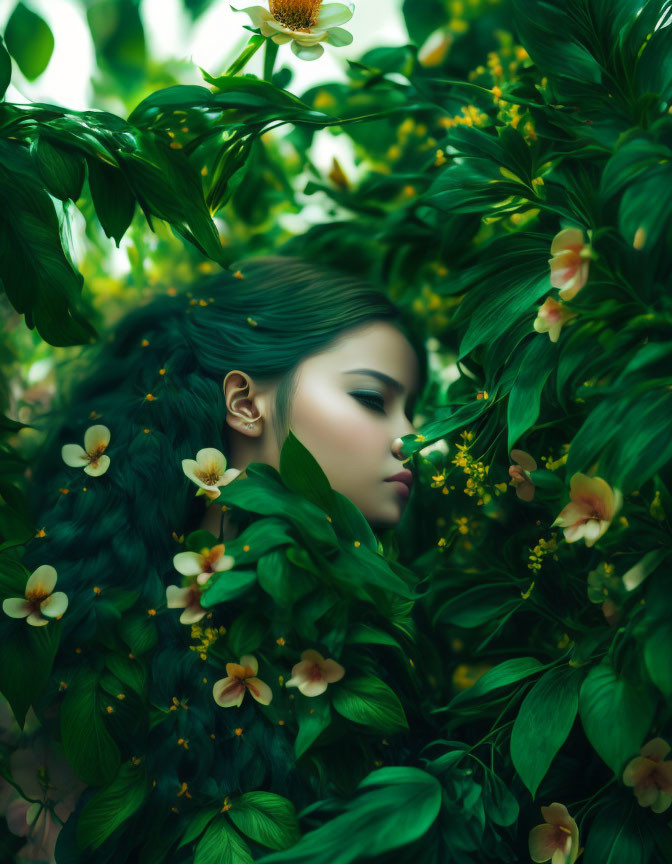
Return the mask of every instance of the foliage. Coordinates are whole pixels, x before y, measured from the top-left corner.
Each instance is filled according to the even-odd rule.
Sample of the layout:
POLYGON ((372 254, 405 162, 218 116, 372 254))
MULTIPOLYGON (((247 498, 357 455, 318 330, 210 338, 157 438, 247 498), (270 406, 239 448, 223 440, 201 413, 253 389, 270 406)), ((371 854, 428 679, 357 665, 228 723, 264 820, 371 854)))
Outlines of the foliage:
MULTIPOLYGON (((13 349, 77 346, 94 339, 105 314, 81 294, 113 243, 129 237, 133 272, 119 305, 133 305, 148 249, 155 242, 153 275, 157 284, 179 254, 182 279, 228 264, 247 248, 293 254, 381 279, 396 303, 413 311, 429 335, 435 376, 422 401, 417 434, 404 439, 420 487, 401 526, 378 538, 354 505, 333 490, 310 453, 290 434, 278 470, 255 462, 215 502, 243 514, 246 529, 226 547, 236 566, 213 576, 203 594, 208 629, 177 624, 175 610, 143 606, 137 594, 111 586, 94 599, 98 614, 82 642, 66 615, 40 629, 4 618, 0 686, 21 726, 30 705, 88 789, 59 837, 57 861, 354 861, 491 862, 528 860, 528 832, 540 819, 539 806, 562 801, 577 822, 584 861, 672 861, 669 815, 639 805, 622 771, 650 738, 671 739, 670 439, 670 265, 672 200, 661 191, 670 180, 672 145, 669 4, 660 0, 549 0, 545 3, 411 0, 403 5, 411 43, 373 48, 348 66, 348 80, 290 93, 288 69, 274 73, 270 47, 264 80, 242 72, 244 60, 200 86, 173 84, 143 95, 125 120, 111 112, 0 102, 0 278, 8 302, 27 324, 11 331, 13 349), (246 696, 240 708, 219 709, 211 689, 227 664, 251 653, 275 698, 266 706, 246 696), (282 685, 308 646, 342 663, 347 675, 313 699, 282 685), (338 163, 323 177, 310 159, 314 137, 326 128, 350 140, 363 170, 351 180, 338 163), (334 216, 293 237, 277 224, 280 212, 300 213, 299 191, 327 204, 334 216), (535 499, 518 499, 508 453, 521 447, 544 467, 529 472, 535 499), (534 326, 544 297, 559 297, 570 314, 555 342, 534 326), (600 515, 575 492, 577 475, 603 479, 614 506, 600 515), (77 210, 87 218, 89 261, 75 261, 65 226, 77 210), (572 249, 551 248, 567 228, 581 237, 572 249), (300 191, 293 182, 304 165, 312 177, 300 191), (601 525, 599 538, 582 532, 590 522, 601 525)), ((0 587, 3 599, 24 593, 23 549, 38 531, 23 495, 32 448, 21 445, 28 425, 5 416, 0 427, 0 587)), ((0 91, 10 81, 10 53, 27 78, 49 60, 48 37, 19 3, 0 45, 0 91), (26 52, 21 28, 38 27, 40 52, 26 52)), ((106 74, 141 87, 144 47, 133 60, 88 16, 106 74)), ((194 552, 218 539, 199 531, 183 540, 194 552)), ((142 43, 139 19, 131 15, 136 48, 142 43)), ((255 32, 245 58, 265 43, 255 32)), ((121 14, 135 4, 107 3, 121 14)), ((187 4, 196 16, 208 3, 187 4)))

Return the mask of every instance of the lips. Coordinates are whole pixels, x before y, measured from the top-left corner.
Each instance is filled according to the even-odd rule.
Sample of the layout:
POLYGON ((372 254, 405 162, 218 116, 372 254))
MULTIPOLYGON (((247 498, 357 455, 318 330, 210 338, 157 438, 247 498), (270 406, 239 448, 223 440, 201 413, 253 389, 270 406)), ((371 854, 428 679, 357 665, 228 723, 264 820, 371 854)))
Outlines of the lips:
POLYGON ((406 469, 390 477, 385 478, 385 482, 398 481, 404 483, 410 489, 413 483, 413 475, 411 471, 406 469))

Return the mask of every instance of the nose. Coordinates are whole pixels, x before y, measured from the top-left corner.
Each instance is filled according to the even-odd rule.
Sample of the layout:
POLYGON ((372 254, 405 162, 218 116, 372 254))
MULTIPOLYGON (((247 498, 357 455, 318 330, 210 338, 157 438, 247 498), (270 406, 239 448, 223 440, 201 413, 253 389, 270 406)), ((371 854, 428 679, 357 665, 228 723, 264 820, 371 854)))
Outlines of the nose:
POLYGON ((404 456, 401 451, 403 443, 401 437, 397 437, 392 443, 391 448, 394 457, 402 461, 406 461, 412 457, 408 456, 404 456))

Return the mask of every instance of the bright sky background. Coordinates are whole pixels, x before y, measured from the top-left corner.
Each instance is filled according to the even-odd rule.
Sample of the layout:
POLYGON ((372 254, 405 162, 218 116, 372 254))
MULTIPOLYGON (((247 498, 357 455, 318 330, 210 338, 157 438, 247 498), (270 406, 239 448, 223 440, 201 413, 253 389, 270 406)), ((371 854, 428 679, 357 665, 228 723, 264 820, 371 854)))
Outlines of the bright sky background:
MULTIPOLYGON (((202 83, 198 65, 212 74, 221 74, 229 63, 243 48, 251 34, 242 25, 251 23, 248 15, 231 10, 228 0, 218 0, 194 23, 185 11, 181 0, 141 0, 141 12, 150 54, 158 60, 173 58, 191 59, 194 64, 194 76, 187 83, 202 83)), ((84 4, 78 0, 23 0, 47 21, 55 37, 54 53, 46 70, 34 83, 27 82, 14 66, 14 87, 10 87, 6 97, 9 102, 41 101, 64 105, 75 110, 100 107, 93 104, 89 80, 94 70, 95 59, 93 45, 86 21, 84 4)), ((292 68, 295 76, 289 88, 295 93, 322 81, 345 80, 346 59, 354 59, 373 46, 404 44, 409 39, 401 13, 402 0, 356 0, 353 18, 343 26, 353 34, 353 44, 338 49, 325 45, 324 55, 316 61, 302 61, 294 55, 289 44, 280 46, 275 68, 286 65, 292 68)), ((7 21, 15 5, 15 0, 0 0, 0 31, 4 30, 7 21)), ((245 70, 261 76, 263 67, 263 48, 248 63, 245 70)), ((234 0, 233 5, 239 10, 263 1, 259 0, 234 0)))

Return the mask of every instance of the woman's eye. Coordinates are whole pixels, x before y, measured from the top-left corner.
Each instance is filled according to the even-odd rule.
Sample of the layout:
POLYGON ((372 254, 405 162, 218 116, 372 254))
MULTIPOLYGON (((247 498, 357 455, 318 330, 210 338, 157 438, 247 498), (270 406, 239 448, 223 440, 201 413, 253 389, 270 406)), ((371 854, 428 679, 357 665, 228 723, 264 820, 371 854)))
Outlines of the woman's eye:
POLYGON ((351 394, 359 401, 371 408, 381 413, 385 413, 384 408, 384 400, 382 396, 374 392, 369 393, 355 393, 351 394))

